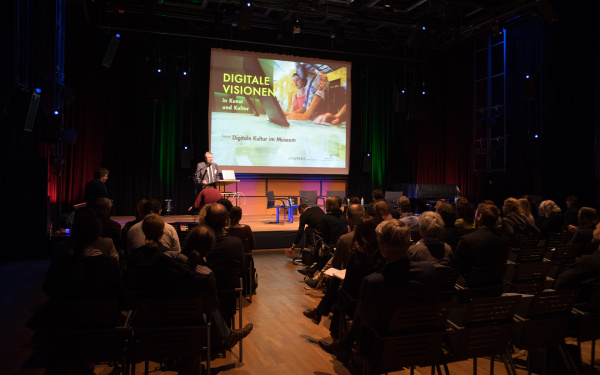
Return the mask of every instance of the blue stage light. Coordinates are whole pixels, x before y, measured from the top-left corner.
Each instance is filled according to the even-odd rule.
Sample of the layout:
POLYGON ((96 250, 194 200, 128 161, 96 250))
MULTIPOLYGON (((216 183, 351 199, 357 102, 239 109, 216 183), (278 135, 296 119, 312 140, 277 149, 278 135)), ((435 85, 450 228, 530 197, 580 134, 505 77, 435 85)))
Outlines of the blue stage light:
POLYGON ((539 137, 538 133, 537 135, 536 133, 534 136, 535 139, 538 139, 539 137))
POLYGON ((185 146, 183 147, 185 151, 186 150, 188 149, 188 146, 185 146))
POLYGON ((184 76, 187 76, 187 72, 185 70, 183 73, 184 76))
POLYGON ((525 78, 528 79, 530 78, 530 75, 526 75, 525 78))
POLYGON ((422 30, 426 30, 426 27, 424 26, 423 25, 422 30))
POLYGON ((157 72, 160 73, 162 72, 162 69, 161 68, 157 68, 157 72))
POLYGON ((54 115, 59 115, 59 111, 57 110, 55 110, 54 113, 54 115))
POLYGON ((251 2, 247 2, 246 5, 247 7, 251 7, 252 5, 252 3, 251 2))
POLYGON ((118 33, 114 36, 118 39, 120 38, 120 34, 118 33))
POLYGON ((371 155, 372 154, 368 153, 367 156, 370 157, 371 155))
POLYGON ((405 92, 407 91, 403 89, 401 92, 403 94, 407 93, 405 92))
POLYGON ((422 91, 422 95, 425 95, 427 93, 424 91, 422 91))
POLYGON ((36 88, 35 91, 36 93, 40 94, 42 90, 40 88, 36 88))

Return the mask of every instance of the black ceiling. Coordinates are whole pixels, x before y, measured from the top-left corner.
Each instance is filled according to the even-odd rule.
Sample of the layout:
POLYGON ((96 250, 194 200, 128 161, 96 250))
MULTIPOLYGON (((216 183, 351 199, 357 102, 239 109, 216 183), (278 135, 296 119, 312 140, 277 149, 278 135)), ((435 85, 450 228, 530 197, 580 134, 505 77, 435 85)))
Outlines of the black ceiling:
POLYGON ((79 6, 84 9, 88 21, 96 26, 109 29, 172 35, 179 35, 216 40, 327 50, 349 53, 363 52, 368 54, 399 55, 407 47, 415 50, 420 48, 447 49, 479 35, 488 34, 511 22, 518 22, 534 15, 548 17, 545 13, 550 5, 544 0, 307 0, 282 1, 274 0, 253 0, 251 7, 246 8, 247 1, 181 0, 71 0, 70 4, 79 6))

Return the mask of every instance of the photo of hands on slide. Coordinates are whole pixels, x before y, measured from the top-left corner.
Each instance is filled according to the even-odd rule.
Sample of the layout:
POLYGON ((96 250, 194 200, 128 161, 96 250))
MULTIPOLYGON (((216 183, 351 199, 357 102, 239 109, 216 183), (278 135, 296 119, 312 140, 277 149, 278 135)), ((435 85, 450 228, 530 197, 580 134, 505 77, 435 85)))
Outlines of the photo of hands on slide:
POLYGON ((308 59, 299 60, 295 57, 272 55, 267 56, 255 53, 212 49, 211 59, 210 108, 209 112, 210 148, 212 152, 219 155, 220 164, 243 173, 281 173, 348 174, 350 126, 350 63, 308 59))

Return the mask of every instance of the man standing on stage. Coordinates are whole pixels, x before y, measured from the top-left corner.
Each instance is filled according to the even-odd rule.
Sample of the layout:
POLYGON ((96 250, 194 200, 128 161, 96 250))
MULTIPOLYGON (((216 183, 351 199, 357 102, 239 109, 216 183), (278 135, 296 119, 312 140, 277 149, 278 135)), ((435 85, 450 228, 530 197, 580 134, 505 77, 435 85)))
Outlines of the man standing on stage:
POLYGON ((99 198, 105 197, 110 198, 105 184, 108 178, 109 170, 103 167, 98 167, 94 172, 94 179, 88 182, 85 187, 85 200, 88 207, 94 208, 97 200, 99 198))
POLYGON ((196 190, 196 197, 203 188, 207 185, 213 184, 217 182, 219 178, 218 165, 215 163, 213 163, 213 154, 208 150, 205 154, 205 162, 198 163, 195 174, 196 190))

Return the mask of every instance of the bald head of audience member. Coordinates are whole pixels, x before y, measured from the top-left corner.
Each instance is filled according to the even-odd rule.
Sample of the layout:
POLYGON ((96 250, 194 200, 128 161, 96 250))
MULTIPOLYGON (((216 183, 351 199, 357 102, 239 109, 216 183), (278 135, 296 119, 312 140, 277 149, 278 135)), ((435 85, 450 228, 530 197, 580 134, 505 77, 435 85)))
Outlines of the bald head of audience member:
POLYGON ((207 209, 206 214, 204 218, 204 223, 213 229, 217 235, 222 233, 224 229, 228 224, 229 220, 229 214, 225 206, 221 204, 217 203, 212 205, 207 209))
POLYGON ((389 262, 405 258, 411 240, 409 227, 402 222, 396 219, 391 219, 393 220, 384 221, 379 224, 376 229, 377 237, 380 251, 384 258, 389 262))
POLYGON ((347 217, 348 223, 352 231, 354 228, 358 223, 365 215, 365 211, 364 207, 359 204, 351 204, 348 208, 348 213, 347 217))

